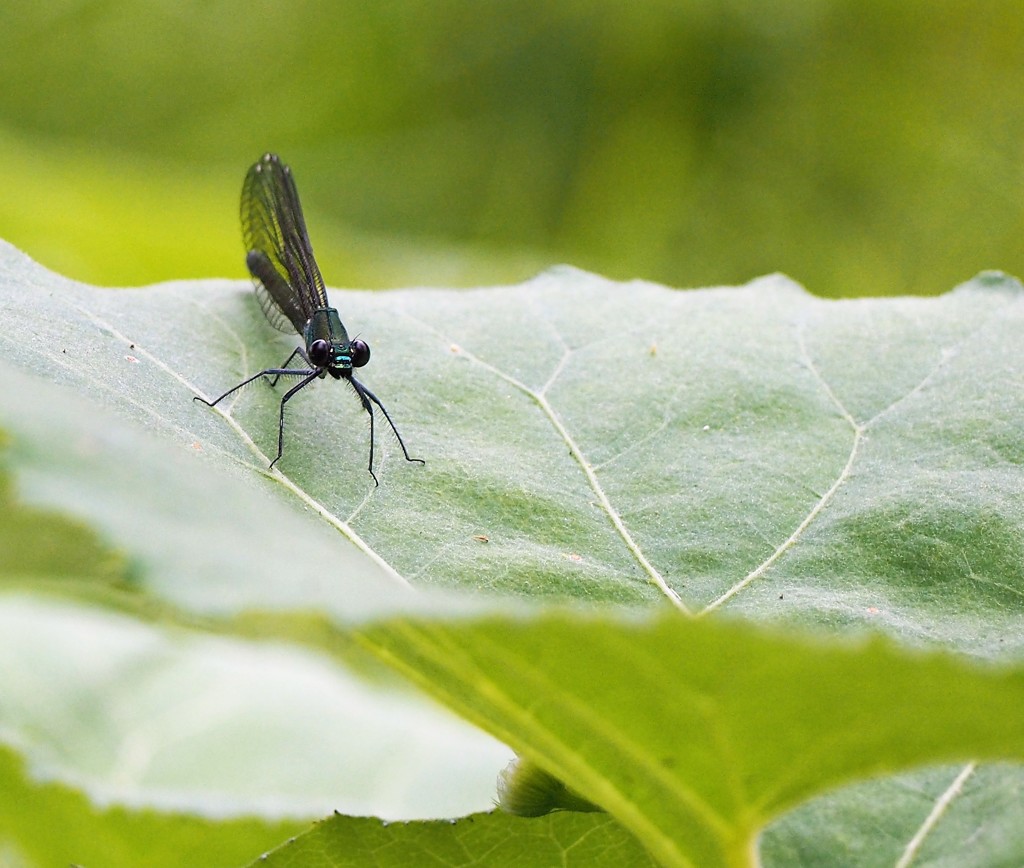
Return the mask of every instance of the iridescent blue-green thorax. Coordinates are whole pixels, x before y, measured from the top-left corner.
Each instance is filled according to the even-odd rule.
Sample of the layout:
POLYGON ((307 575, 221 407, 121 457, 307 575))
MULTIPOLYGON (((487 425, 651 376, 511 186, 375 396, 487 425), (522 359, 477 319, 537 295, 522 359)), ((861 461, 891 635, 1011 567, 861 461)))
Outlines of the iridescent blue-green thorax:
POLYGON ((353 366, 352 347, 346 330, 336 310, 332 308, 323 308, 314 311, 304 330, 304 338, 310 361, 319 366, 341 371, 351 370, 353 366), (326 343, 326 348, 321 344, 314 345, 318 340, 326 343))

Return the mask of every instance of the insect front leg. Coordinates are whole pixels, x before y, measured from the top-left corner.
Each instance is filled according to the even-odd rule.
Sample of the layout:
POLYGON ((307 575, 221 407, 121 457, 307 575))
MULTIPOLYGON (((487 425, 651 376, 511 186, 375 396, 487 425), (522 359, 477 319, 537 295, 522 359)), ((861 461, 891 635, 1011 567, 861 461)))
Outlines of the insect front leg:
POLYGON ((379 487, 379 482, 373 470, 374 448, 374 439, 375 419, 373 409, 368 396, 368 391, 358 381, 353 378, 348 379, 357 393, 364 409, 368 414, 370 421, 370 442, 368 470, 375 483, 375 487, 379 487))
POLYGON ((423 459, 410 457, 403 439, 386 408, 372 391, 353 377, 350 380, 360 396, 364 406, 371 417, 371 462, 372 460, 372 427, 373 412, 366 400, 371 401, 379 407, 397 438, 406 460, 415 463, 426 464, 423 459))

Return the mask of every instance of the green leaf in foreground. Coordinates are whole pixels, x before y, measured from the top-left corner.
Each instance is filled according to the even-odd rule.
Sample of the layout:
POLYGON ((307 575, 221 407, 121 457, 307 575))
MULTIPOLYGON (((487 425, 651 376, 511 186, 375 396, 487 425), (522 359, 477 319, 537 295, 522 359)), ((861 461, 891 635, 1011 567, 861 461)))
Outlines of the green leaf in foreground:
POLYGON ((400 622, 363 630, 362 639, 381 657, 612 814, 666 865, 750 865, 758 836, 769 822, 805 799, 849 781, 931 763, 1011 758, 1024 761, 1024 670, 983 667, 944 655, 910 652, 880 640, 838 645, 766 632, 747 624, 663 617, 648 625, 551 615, 528 621, 493 619, 470 623, 400 622))
POLYGON ((457 820, 390 824, 373 819, 336 816, 316 824, 314 828, 252 863, 252 867, 283 868, 317 865, 326 868, 361 868, 368 865, 397 866, 454 866, 476 864, 497 868, 534 868, 603 866, 629 868, 658 865, 649 854, 610 817, 598 814, 558 814, 530 820, 495 812, 468 816, 457 820))
POLYGON ((7 866, 64 866, 75 863, 86 866, 143 865, 149 868, 177 868, 184 865, 201 865, 205 868, 233 868, 243 862, 263 841, 266 847, 301 828, 296 821, 267 822, 254 818, 213 821, 185 815, 114 807, 101 810, 67 786, 31 782, 10 750, 0 747, 0 864, 7 866))

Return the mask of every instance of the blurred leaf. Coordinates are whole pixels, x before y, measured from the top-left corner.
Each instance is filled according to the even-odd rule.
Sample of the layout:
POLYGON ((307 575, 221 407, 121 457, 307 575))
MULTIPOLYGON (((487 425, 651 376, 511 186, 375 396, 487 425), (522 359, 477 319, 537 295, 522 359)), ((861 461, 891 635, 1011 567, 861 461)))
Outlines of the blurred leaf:
MULTIPOLYGON (((506 618, 453 624, 415 622, 386 624, 361 631, 364 639, 382 657, 454 708, 504 740, 611 813, 665 865, 752 865, 762 826, 787 809, 838 784, 937 761, 1011 758, 1024 761, 1024 669, 992 670, 942 656, 918 656, 879 641, 843 646, 772 634, 743 623, 664 617, 651 625, 551 616, 517 624, 506 618)), ((827 833, 822 823, 810 822, 814 836, 827 833)))
POLYGON ((37 778, 73 783, 95 802, 194 813, 211 819, 255 815, 274 819, 319 817, 334 810, 394 818, 456 815, 491 805, 495 777, 510 752, 420 697, 379 676, 369 683, 323 656, 269 638, 259 641, 168 627, 174 613, 165 609, 157 624, 100 610, 101 598, 89 606, 57 602, 42 595, 54 585, 40 581, 34 593, 0 594, 0 696, 0 732, 29 759, 37 778))
POLYGON ((42 784, 28 780, 20 763, 8 749, 0 747, 0 863, 6 866, 64 866, 68 865, 127 866, 144 864, 149 868, 170 868, 190 864, 221 868, 232 868, 242 863, 256 848, 265 847, 300 829, 295 821, 264 821, 253 818, 212 821, 191 816, 128 810, 120 807, 98 808, 70 788, 53 784, 42 784))

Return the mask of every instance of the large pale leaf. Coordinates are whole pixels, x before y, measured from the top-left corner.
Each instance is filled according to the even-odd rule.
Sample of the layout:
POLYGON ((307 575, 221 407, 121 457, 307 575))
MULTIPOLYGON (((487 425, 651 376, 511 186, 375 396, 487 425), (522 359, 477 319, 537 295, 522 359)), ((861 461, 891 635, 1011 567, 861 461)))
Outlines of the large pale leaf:
POLYGON ((425 700, 387 683, 369 683, 318 655, 283 643, 207 635, 136 620, 92 607, 64 604, 24 592, 0 594, 0 738, 18 747, 31 761, 30 771, 39 780, 71 782, 98 803, 197 813, 209 817, 259 816, 313 818, 335 810, 393 818, 455 815, 491 806, 495 769, 508 759, 508 751, 425 700))
MULTIPOLYGON (((1015 400, 1020 364, 1010 348, 1022 316, 1017 283, 992 275, 939 299, 824 302, 779 277, 734 290, 679 293, 642 283, 617 285, 573 271, 553 272, 519 288, 457 293, 433 291, 335 296, 345 320, 375 351, 363 377, 385 402, 424 468, 406 464, 379 424, 381 489, 366 475, 367 425, 353 394, 338 382, 316 383, 291 402, 281 473, 265 472, 275 448, 278 393, 257 382, 227 406, 231 419, 190 401, 195 394, 214 396, 263 366, 279 364, 295 344, 269 331, 250 293, 241 285, 182 284, 127 291, 99 291, 50 276, 8 249, 3 264, 4 358, 139 421, 171 442, 199 451, 275 501, 318 510, 327 525, 338 527, 412 583, 641 604, 675 591, 690 611, 721 607, 829 624, 872 623, 909 639, 932 639, 984 653, 1007 649, 1019 568, 1015 536, 1022 405, 1015 400)), ((320 602, 306 585, 323 571, 309 561, 280 582, 293 601, 320 602)), ((238 507, 191 501, 231 524, 238 507)), ((285 529, 261 537, 280 551, 293 549, 285 529)), ((21 485, 30 498, 49 484, 37 473, 21 485)), ((362 595, 345 593, 345 605, 360 606, 362 595)), ((105 520, 88 504, 91 521, 105 520)))
MULTIPOLYGON (((247 288, 219 283, 165 285, 141 291, 102 291, 60 280, 6 249, 0 272, 4 359, 20 372, 0 400, 0 420, 11 436, 9 463, 18 496, 86 522, 129 556, 134 593, 170 613, 222 618, 259 607, 267 635, 295 636, 288 612, 317 609, 332 622, 305 640, 326 650, 351 646, 343 623, 395 613, 443 614, 486 591, 591 603, 675 606, 692 614, 720 611, 827 631, 881 629, 900 642, 1004 660, 1020 655, 1020 557, 1021 364, 1012 349, 1022 322, 1017 284, 992 274, 938 299, 830 303, 814 299, 783 278, 767 278, 743 288, 680 293, 643 283, 619 285, 565 269, 518 287, 472 292, 335 293, 343 319, 375 349, 364 378, 386 403, 422 467, 405 464, 396 445, 382 437, 377 490, 365 470, 368 427, 343 383, 318 383, 291 402, 285 457, 272 473, 278 394, 260 382, 240 393, 226 417, 190 401, 194 394, 216 395, 262 366, 280 363, 294 345, 270 332, 247 288), (69 434, 83 407, 104 407, 110 437, 69 434), (140 470, 117 473, 121 417, 140 470), (448 588, 455 596, 414 593, 410 588, 448 588), (158 485, 138 484, 151 471, 158 485)), ((1013 727, 970 730, 989 713, 1020 719, 1013 679, 1001 687, 970 665, 916 660, 905 651, 864 646, 828 650, 719 624, 717 613, 696 625, 682 618, 660 628, 554 621, 382 627, 362 634, 365 645, 609 810, 663 858, 745 859, 753 834, 797 801, 847 780, 925 762, 1020 755, 1013 727), (661 757, 680 701, 659 712, 650 697, 692 695, 695 683, 728 712, 722 722, 678 729, 688 758, 664 780, 702 795, 664 803, 622 785, 622 740, 636 740, 638 758, 661 757), (963 697, 959 727, 890 726, 898 699, 909 717, 930 709, 943 691, 963 697), (834 760, 779 778, 779 746, 795 753, 797 735, 836 747, 834 760), (700 791, 755 768, 762 783, 722 809, 717 795, 700 791), (772 726, 732 743, 727 721, 755 722, 769 695, 772 726), (573 763, 564 752, 584 722, 601 733, 573 763), (582 679, 575 714, 531 715, 532 707, 561 709, 582 679), (859 689, 902 671, 901 693, 859 689), (634 645, 644 667, 611 663, 634 645), (715 809, 703 826, 690 809, 702 800, 715 809), (849 690, 817 695, 836 676, 849 690)), ((1014 786, 1017 769, 960 775, 963 768, 922 774, 924 799, 904 791, 892 850, 912 850, 933 806, 950 804, 979 781, 993 793, 1014 786)), ((814 853, 814 844, 857 828, 857 808, 834 817, 834 802, 805 808, 764 836, 766 854, 814 853)), ((996 837, 1014 818, 1000 813, 986 829, 996 837)))

